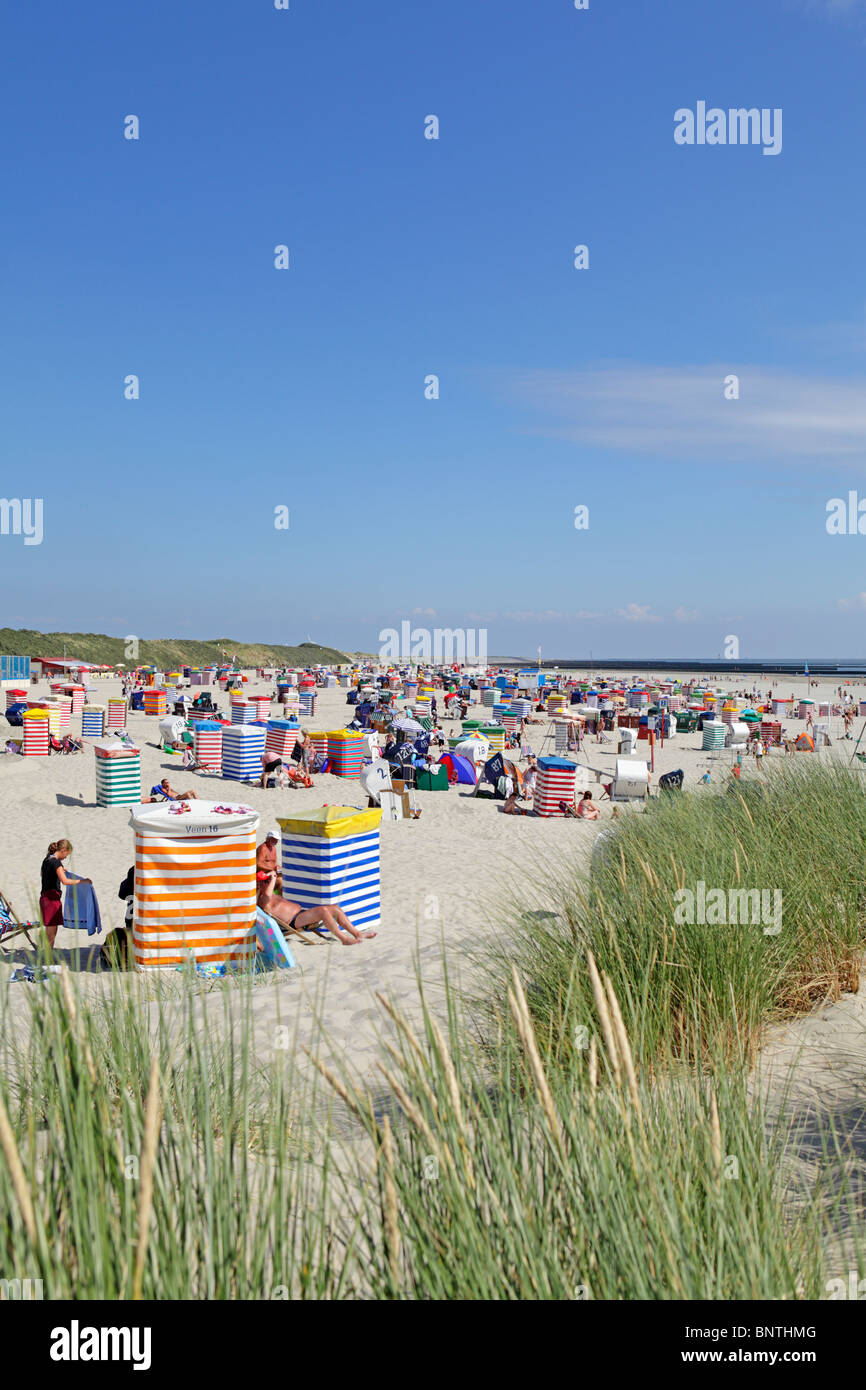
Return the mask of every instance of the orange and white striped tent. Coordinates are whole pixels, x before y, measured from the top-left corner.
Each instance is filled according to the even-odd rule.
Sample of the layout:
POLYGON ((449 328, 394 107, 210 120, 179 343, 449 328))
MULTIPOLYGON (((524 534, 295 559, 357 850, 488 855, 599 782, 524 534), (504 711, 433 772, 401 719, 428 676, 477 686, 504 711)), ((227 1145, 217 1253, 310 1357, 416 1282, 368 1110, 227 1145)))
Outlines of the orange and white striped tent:
POLYGON ((175 967, 192 957, 199 962, 251 961, 255 956, 256 876, 256 836, 260 817, 251 807, 199 801, 135 807, 129 819, 135 833, 134 918, 133 939, 136 964, 141 969, 175 967))

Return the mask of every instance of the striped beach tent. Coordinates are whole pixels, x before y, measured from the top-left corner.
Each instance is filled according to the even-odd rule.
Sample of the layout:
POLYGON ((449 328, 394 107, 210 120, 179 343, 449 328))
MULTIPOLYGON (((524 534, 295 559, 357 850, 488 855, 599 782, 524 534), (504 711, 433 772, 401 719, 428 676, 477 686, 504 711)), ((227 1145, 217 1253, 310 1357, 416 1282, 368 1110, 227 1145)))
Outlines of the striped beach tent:
POLYGON ((265 750, 266 730, 258 725, 244 723, 235 725, 223 726, 222 767, 223 777, 228 779, 247 780, 260 777, 262 770, 261 758, 265 750))
POLYGON ((243 699, 232 699, 231 704, 231 725, 240 725, 254 722, 258 717, 254 703, 243 699))
POLYGON ((289 761, 299 734, 299 726, 283 719, 272 719, 267 722, 265 745, 265 751, 275 757, 285 761, 289 761))
MULTIPOLYGON (((108 704, 106 725, 107 729, 122 729, 126 727, 127 717, 127 703, 125 699, 109 697, 108 704)), ((145 702, 147 697, 147 692, 145 692, 145 702)))
POLYGON ((214 720, 194 720, 192 724, 193 732, 194 754, 198 761, 205 767, 219 773, 222 769, 223 725, 214 720))
POLYGON ((573 726, 572 720, 568 717, 556 716, 553 721, 554 725, 554 735, 555 751, 557 755, 565 754, 568 750, 569 736, 571 730, 573 726))
POLYGON ((105 731, 105 707, 97 704, 87 704, 82 707, 82 736, 88 738, 102 738, 105 731))
POLYGON ((60 708, 59 703, 55 697, 47 697, 41 700, 32 700, 28 702, 30 709, 38 709, 43 711, 48 715, 50 735, 56 737, 60 732, 60 708))
POLYGON ((141 757, 138 749, 112 739, 98 742, 94 745, 96 786, 96 801, 99 806, 136 805, 141 802, 141 757))
POLYGON ((491 754, 498 752, 504 752, 505 742, 505 725, 485 724, 479 728, 479 733, 488 740, 491 754))
POLYGON ((360 778, 366 747, 364 736, 345 730, 339 730, 328 733, 327 754, 330 765, 330 770, 334 775, 356 779, 360 778))
POLYGON ((75 715, 81 713, 85 702, 86 694, 86 689, 84 685, 78 684, 67 684, 64 688, 64 693, 72 698, 72 714, 75 715))
POLYGON ((559 757, 538 758, 533 807, 537 815, 545 817, 563 816, 559 803, 564 801, 569 808, 574 804, 576 777, 576 763, 559 757))
POLYGON ((30 708, 22 712, 23 732, 23 755, 28 756, 49 756, 49 715, 47 710, 39 708, 30 708))
POLYGON ((721 720, 705 720, 702 732, 702 750, 712 750, 724 748, 726 735, 727 727, 721 720))
POLYGON ((136 963, 140 969, 172 968, 191 957, 200 962, 253 961, 255 953, 256 873, 255 860, 259 816, 248 806, 223 806, 218 803, 199 801, 190 804, 190 811, 179 812, 179 803, 135 808, 130 821, 135 833, 135 896, 133 938, 136 963))
MULTIPOLYGON (((146 715, 162 717, 166 712, 166 690, 154 687, 145 689, 144 694, 144 711, 146 715)), ((111 706, 113 701, 109 699, 109 725, 111 728, 111 706)))
POLYGON ((339 905, 357 928, 370 928, 379 924, 381 917, 380 856, 380 828, 382 812, 380 807, 359 811, 353 807, 329 806, 296 817, 277 819, 282 831, 281 850, 283 896, 306 907, 321 905, 339 905))

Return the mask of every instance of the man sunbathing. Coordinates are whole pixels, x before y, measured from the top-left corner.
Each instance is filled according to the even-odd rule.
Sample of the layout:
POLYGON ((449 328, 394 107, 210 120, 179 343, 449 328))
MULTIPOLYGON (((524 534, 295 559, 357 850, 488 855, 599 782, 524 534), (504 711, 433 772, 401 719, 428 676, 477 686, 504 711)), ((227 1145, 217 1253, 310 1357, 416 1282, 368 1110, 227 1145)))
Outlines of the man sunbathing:
POLYGON ((258 905, 284 927, 294 931, 300 931, 323 924, 343 945, 359 944, 364 938, 374 938, 377 934, 374 930, 359 931, 337 905, 304 908, 299 904, 278 896, 274 891, 276 875, 272 872, 266 881, 260 884, 257 899, 258 905))
POLYGON ((197 794, 192 790, 181 793, 174 790, 170 785, 166 777, 158 784, 154 785, 151 789, 151 795, 143 799, 142 804, 165 801, 182 801, 192 799, 197 799, 197 794))

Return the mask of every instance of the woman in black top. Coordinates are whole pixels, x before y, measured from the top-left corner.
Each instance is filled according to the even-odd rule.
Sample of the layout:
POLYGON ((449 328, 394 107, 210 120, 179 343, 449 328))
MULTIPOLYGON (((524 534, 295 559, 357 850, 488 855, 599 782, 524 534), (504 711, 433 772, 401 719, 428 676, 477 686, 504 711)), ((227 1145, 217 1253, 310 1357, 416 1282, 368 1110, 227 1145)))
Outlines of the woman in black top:
POLYGON ((58 927, 63 925, 61 887, 75 881, 89 883, 91 879, 79 879, 77 875, 68 876, 63 866, 63 862, 72 851, 72 845, 67 839, 49 844, 47 855, 41 866, 41 878, 40 911, 49 945, 53 947, 58 927))

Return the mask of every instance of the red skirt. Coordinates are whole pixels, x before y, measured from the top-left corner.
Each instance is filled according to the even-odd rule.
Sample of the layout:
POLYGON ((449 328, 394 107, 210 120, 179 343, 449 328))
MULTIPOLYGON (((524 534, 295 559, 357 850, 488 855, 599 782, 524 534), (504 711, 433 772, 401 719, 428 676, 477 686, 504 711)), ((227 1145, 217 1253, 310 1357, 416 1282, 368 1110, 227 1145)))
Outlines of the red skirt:
POLYGON ((40 895, 39 902, 43 923, 47 926, 63 926, 62 897, 59 891, 55 893, 44 893, 40 895))

